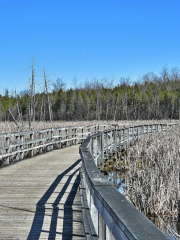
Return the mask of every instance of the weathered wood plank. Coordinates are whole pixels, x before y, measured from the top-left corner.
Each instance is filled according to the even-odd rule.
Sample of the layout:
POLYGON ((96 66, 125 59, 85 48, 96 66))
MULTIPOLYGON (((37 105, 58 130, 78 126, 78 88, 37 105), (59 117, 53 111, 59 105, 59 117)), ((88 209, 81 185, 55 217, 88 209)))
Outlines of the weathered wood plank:
POLYGON ((79 168, 81 164, 79 159, 78 146, 72 146, 72 147, 54 151, 34 157, 30 159, 18 162, 5 168, 0 168, 0 240, 14 239, 26 239, 30 240, 43 239, 74 239, 81 240, 85 239, 80 194, 79 189, 79 168))

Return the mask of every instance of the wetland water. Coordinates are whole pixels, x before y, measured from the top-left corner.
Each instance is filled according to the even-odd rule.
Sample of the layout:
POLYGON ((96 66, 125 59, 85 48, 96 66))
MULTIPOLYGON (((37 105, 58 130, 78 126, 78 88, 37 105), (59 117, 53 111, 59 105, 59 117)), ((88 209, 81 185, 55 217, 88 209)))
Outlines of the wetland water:
MULTIPOLYGON (((148 217, 148 219, 152 221, 157 227, 167 235, 169 236, 169 239, 176 240, 176 239, 180 240, 180 236, 177 235, 180 235, 180 222, 177 217, 164 215, 165 216, 160 216, 160 219, 158 216, 148 217), (173 229, 175 233, 172 233, 171 235, 170 229, 173 229), (173 238, 173 234, 175 234, 174 236, 173 238)), ((126 173, 127 172, 114 172, 112 171, 107 174, 103 174, 108 178, 108 180, 112 182, 115 188, 122 194, 127 197, 127 187, 128 189, 126 178, 127 178, 126 173)))

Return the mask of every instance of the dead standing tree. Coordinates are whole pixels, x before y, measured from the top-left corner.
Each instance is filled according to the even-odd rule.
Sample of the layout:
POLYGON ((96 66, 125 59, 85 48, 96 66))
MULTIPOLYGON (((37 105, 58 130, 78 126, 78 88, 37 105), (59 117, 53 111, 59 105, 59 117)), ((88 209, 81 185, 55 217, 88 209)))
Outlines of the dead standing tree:
POLYGON ((47 77, 46 78, 45 68, 44 71, 44 85, 45 93, 47 96, 48 109, 49 115, 49 119, 52 124, 52 110, 50 98, 48 90, 47 77))
POLYGON ((28 109, 28 115, 29 131, 31 128, 32 120, 34 123, 35 119, 35 112, 36 106, 35 89, 35 70, 34 65, 35 67, 34 59, 34 55, 33 57, 32 64, 31 69, 32 67, 32 76, 30 80, 30 82, 29 97, 30 97, 28 109))

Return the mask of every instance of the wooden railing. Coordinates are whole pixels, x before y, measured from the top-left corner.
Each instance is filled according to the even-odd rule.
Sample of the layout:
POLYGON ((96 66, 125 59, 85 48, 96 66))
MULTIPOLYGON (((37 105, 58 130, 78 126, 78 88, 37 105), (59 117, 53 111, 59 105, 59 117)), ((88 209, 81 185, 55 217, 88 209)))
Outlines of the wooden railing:
POLYGON ((109 240, 113 239, 122 240, 164 240, 169 238, 163 233, 141 213, 121 194, 113 187, 112 183, 105 178, 97 168, 104 162, 104 155, 111 155, 115 152, 119 151, 123 148, 127 147, 139 138, 144 136, 146 134, 151 134, 154 132, 163 132, 179 125, 177 124, 154 124, 152 125, 141 125, 126 127, 120 129, 119 126, 114 126, 114 129, 105 130, 88 137, 85 140, 80 147, 80 152, 82 161, 81 182, 81 187, 84 219, 86 230, 86 234, 92 239, 109 240))
POLYGON ((100 130, 104 129, 112 125, 90 125, 92 126, 78 127, 71 127, 53 128, 34 131, 19 132, 0 134, 0 166, 4 166, 24 159, 28 157, 32 157, 38 154, 41 154, 45 152, 52 151, 52 150, 80 143, 89 135, 93 134, 100 130))

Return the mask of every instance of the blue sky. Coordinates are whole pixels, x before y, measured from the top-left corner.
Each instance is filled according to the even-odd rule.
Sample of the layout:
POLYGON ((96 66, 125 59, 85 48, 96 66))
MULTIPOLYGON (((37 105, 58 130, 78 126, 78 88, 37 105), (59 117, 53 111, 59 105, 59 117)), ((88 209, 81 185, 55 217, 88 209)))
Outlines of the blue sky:
POLYGON ((28 80, 31 75, 30 68, 33 55, 35 56, 36 66, 36 80, 39 85, 43 79, 42 69, 45 67, 50 80, 55 81, 58 77, 62 78, 67 85, 71 84, 75 76, 81 83, 86 79, 90 81, 93 77, 101 78, 113 76, 117 82, 122 77, 130 77, 133 82, 144 74, 152 71, 157 74, 161 71, 162 67, 166 65, 171 69, 173 67, 180 67, 180 33, 179 29, 180 21, 180 0, 174 0, 170 1, 164 0, 155 1, 129 0, 114 0, 110 1, 90 0, 63 1, 59 0, 43 1, 5 1, 1 0, 0 3, 0 64, 1 68, 0 75, 0 94, 6 89, 19 91, 28 87, 28 80))

